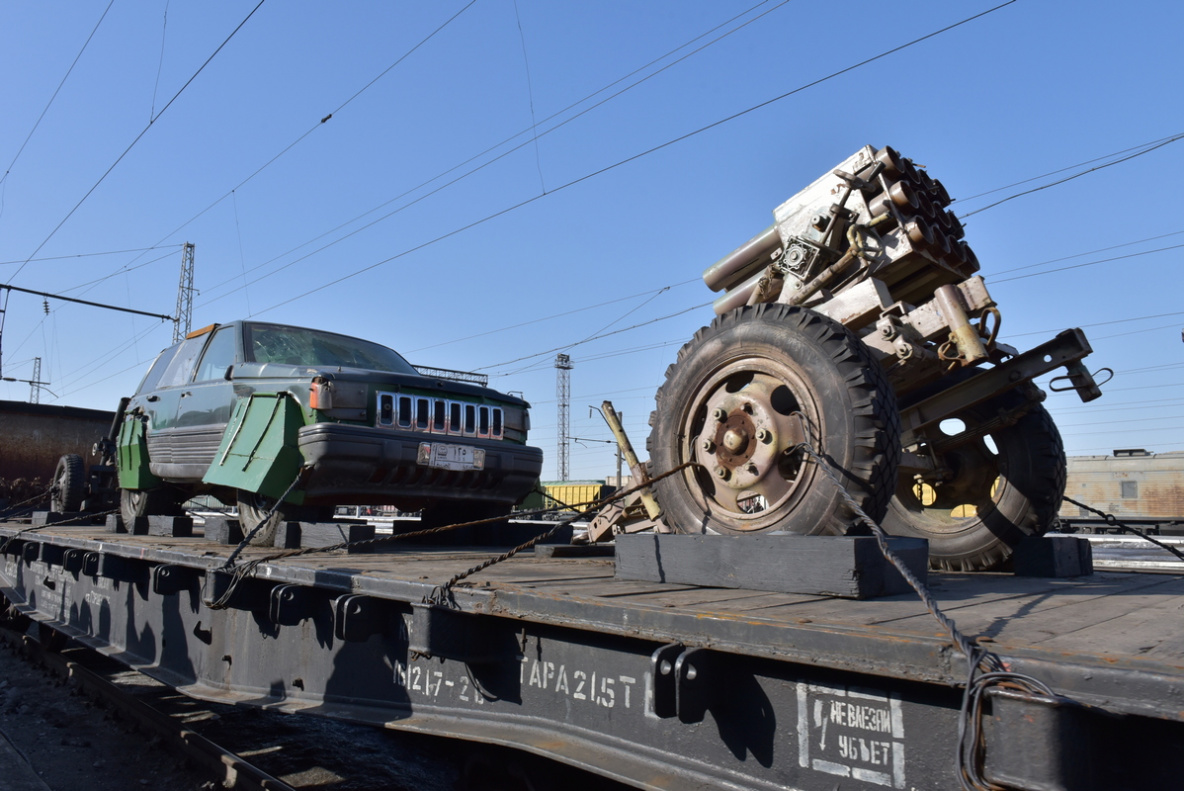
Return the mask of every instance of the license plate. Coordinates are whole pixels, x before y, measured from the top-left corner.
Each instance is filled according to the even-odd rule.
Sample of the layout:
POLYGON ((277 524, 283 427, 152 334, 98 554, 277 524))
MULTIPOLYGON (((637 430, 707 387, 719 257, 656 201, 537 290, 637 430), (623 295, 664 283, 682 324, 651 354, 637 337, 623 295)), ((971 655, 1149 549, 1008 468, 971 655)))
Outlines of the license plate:
POLYGON ((420 443, 418 454, 418 463, 424 465, 436 468, 451 470, 480 470, 484 469, 485 453, 483 449, 467 446, 442 443, 420 443))

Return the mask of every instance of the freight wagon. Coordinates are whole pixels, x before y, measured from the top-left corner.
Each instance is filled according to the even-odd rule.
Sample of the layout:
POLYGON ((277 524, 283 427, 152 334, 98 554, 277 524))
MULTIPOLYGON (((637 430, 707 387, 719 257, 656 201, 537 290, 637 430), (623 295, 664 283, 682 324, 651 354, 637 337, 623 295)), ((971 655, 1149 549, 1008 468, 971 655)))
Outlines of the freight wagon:
MULTIPOLYGON (((1080 456, 1067 458, 1066 496, 1104 511, 1136 527, 1160 527, 1184 522, 1184 451, 1151 453, 1143 449, 1118 449, 1108 456, 1080 456)), ((1102 520, 1091 512, 1072 503, 1064 502, 1059 513, 1061 527, 1086 531, 1104 530, 1102 520)))
POLYGON ((615 487, 607 484, 602 480, 589 480, 585 481, 568 481, 540 482, 519 507, 518 511, 536 511, 546 509, 561 508, 559 515, 568 510, 584 510, 578 506, 597 502, 609 496, 615 491, 615 487))

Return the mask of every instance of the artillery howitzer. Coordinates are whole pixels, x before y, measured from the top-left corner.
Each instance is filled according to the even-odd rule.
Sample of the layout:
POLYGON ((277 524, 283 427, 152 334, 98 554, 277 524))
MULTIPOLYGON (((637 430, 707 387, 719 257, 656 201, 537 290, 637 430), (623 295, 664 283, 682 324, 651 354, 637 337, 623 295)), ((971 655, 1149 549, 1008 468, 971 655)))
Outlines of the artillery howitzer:
POLYGON ((1044 533, 1055 519, 1066 483, 1063 444, 1032 379, 1064 365, 1068 375, 1052 380, 1088 401, 1102 394, 1081 360, 1092 352, 1082 331, 1074 328, 1025 353, 997 341, 1001 315, 978 272, 979 265, 941 183, 890 148, 875 150, 869 145, 774 210, 775 223, 703 273, 707 286, 724 294, 714 304, 718 317, 682 348, 658 393, 649 442, 651 476, 657 476, 693 461, 686 469, 655 482, 655 492, 669 529, 730 534, 780 530, 803 534, 845 534, 856 521, 837 489, 798 446, 803 442, 825 459, 859 505, 891 534, 929 538, 931 564, 946 569, 981 569, 1001 564, 1022 537, 1044 533))

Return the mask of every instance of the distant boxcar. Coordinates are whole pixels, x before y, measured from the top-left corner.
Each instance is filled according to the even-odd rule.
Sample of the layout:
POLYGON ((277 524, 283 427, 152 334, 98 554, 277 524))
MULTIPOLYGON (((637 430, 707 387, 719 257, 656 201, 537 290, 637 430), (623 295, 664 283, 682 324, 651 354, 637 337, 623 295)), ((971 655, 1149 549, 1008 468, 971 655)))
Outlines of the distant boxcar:
MULTIPOLYGON (((1184 520, 1184 451, 1153 453, 1140 449, 1114 450, 1113 455, 1068 457, 1066 496, 1118 517, 1176 520, 1184 520)), ((1060 512, 1061 519, 1071 521, 1093 514, 1070 503, 1063 503, 1060 512)))
POLYGON ((600 480, 588 481, 564 481, 540 482, 516 510, 523 511, 531 511, 545 509, 559 509, 559 516, 571 512, 568 507, 578 510, 584 510, 591 503, 596 502, 612 494, 616 488, 600 480))

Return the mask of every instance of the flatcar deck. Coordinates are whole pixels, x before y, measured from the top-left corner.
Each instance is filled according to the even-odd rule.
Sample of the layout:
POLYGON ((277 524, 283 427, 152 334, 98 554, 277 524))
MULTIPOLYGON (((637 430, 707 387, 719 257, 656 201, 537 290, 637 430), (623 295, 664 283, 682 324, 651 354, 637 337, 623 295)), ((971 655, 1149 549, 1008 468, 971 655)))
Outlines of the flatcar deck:
MULTIPOLYGON (((0 559, 0 586, 18 609, 198 697, 290 709, 520 746, 644 787, 835 788, 950 788, 966 662, 913 593, 867 601, 617 580, 612 558, 546 558, 524 552, 453 585, 447 607, 426 606, 448 579, 497 553, 493 551, 397 546, 372 554, 307 554, 266 562, 236 588, 225 610, 209 607, 229 576, 216 573, 233 548, 193 538, 116 535, 95 527, 52 526, 20 534, 0 559)), ((1184 737, 1184 576, 1102 573, 1074 579, 1032 579, 1000 574, 930 574, 931 593, 964 633, 991 647, 1013 671, 1033 676, 1080 706, 996 700, 987 727, 986 773, 1017 788, 1147 788, 1169 777, 1153 749, 1184 737), (1088 751, 1070 762, 1057 752, 1102 740, 1127 746, 1131 768, 1095 767, 1088 751)), ((276 553, 249 547, 238 562, 276 553)), ((0 541, 18 530, 0 525, 0 541)))

